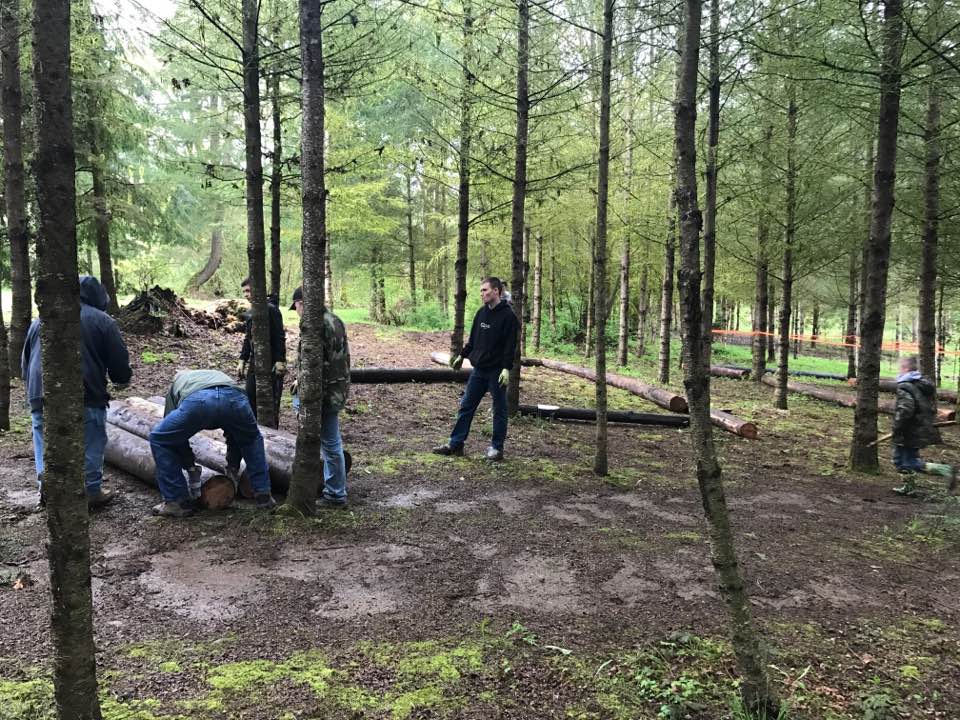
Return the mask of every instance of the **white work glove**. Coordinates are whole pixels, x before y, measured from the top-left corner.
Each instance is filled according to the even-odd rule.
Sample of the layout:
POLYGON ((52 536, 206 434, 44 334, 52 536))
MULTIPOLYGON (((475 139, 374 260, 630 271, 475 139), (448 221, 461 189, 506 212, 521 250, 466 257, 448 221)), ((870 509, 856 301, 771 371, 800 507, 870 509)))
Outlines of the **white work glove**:
POLYGON ((450 359, 449 364, 450 367, 455 370, 460 370, 463 362, 463 359, 461 355, 458 355, 450 359))
POLYGON ((510 370, 504 369, 499 373, 498 382, 501 387, 506 387, 509 381, 510 370))

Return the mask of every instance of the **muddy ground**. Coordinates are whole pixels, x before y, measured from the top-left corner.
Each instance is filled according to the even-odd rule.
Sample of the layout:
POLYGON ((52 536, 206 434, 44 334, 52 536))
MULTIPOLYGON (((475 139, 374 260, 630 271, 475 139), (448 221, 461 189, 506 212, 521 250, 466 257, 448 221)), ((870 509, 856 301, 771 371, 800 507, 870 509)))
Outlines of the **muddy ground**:
MULTIPOLYGON (((452 385, 354 386, 350 406, 341 416, 345 445, 353 454, 349 511, 327 511, 314 521, 294 521, 260 513, 243 503, 228 511, 176 521, 148 516, 157 491, 108 467, 105 482, 120 498, 91 519, 93 583, 102 702, 106 718, 692 718, 737 718, 735 673, 685 431, 648 427, 610 426, 610 477, 592 475, 594 426, 523 419, 510 424, 506 462, 490 466, 482 458, 490 433, 489 400, 480 408, 465 458, 441 458, 428 452, 449 433, 461 388, 452 385)), ((792 395, 789 412, 772 410, 770 389, 734 380, 714 381, 715 404, 759 423, 758 442, 717 433, 733 523, 757 621, 769 644, 771 672, 793 718, 960 718, 959 509, 951 498, 905 499, 889 492, 896 479, 888 465, 878 478, 851 474, 844 469, 853 412, 792 395)), ((6 578, 27 578, 0 586, 0 719, 50 717, 50 639, 44 515, 30 511, 35 501, 29 422, 19 389, 14 429, 0 441, 0 560, 6 578)), ((162 394, 177 366, 232 368, 241 337, 198 330, 188 339, 129 338, 135 381, 125 395, 162 394)), ((446 334, 404 332, 357 324, 349 328, 354 366, 426 366, 430 350, 446 348, 446 334)), ((524 369, 524 400, 592 406, 591 385, 544 369, 524 369)), ((620 390, 610 389, 610 409, 658 410, 620 390)), ((947 445, 930 450, 930 459, 960 460, 954 429, 947 445)), ((287 398, 281 427, 296 429, 287 398)))

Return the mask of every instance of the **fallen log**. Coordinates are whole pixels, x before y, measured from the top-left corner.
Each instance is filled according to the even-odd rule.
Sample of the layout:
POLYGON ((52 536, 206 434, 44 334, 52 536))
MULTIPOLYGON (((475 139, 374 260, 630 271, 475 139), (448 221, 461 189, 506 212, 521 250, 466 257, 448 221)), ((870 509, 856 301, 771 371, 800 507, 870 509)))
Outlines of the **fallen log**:
MULTIPOLYGON (((106 425, 107 441, 104 456, 106 462, 157 488, 155 463, 147 440, 109 423, 106 425)), ((235 498, 236 489, 229 478, 206 467, 202 466, 200 504, 209 510, 220 510, 229 506, 235 498)))
MULTIPOLYGON (((857 407, 857 399, 855 394, 841 392, 828 387, 817 385, 806 384, 788 380, 787 389, 792 392, 807 395, 822 400, 840 405, 844 407, 853 408, 857 407)), ((879 400, 877 406, 879 412, 891 415, 895 414, 896 408, 896 401, 892 400, 879 400)), ((955 409, 939 409, 936 414, 939 421, 947 421, 955 419, 955 409)), ((777 378, 766 375, 762 379, 763 383, 772 387, 777 387, 777 378)))
MULTIPOLYGON (((958 395, 957 391, 937 387, 937 399, 956 404, 958 401, 958 395)), ((880 378, 879 383, 879 390, 883 392, 894 393, 897 391, 897 383, 895 378, 880 378)), ((857 386, 857 378, 850 378, 847 382, 852 388, 857 386)))
MULTIPOLYGON (((449 366, 449 362, 451 357, 449 353, 441 351, 433 351, 430 356, 433 362, 442 365, 449 366)), ((541 360, 536 358, 522 358, 520 363, 522 367, 542 366, 541 360)), ((464 359, 461 367, 461 371, 468 371, 472 369, 472 365, 469 360, 464 359)))
POLYGON ((711 409, 711 420, 713 424, 729 432, 748 439, 757 439, 759 434, 758 429, 755 423, 744 420, 732 414, 726 410, 721 410, 711 409))
POLYGON ((746 379, 750 374, 750 369, 724 366, 711 366, 710 371, 712 376, 740 379, 746 379))
POLYGON ((391 368, 372 367, 368 368, 355 368, 350 370, 350 377, 351 383, 358 384, 428 383, 464 383, 468 380, 470 373, 469 369, 456 370, 449 368, 444 369, 430 368, 391 368))
MULTIPOLYGON (((605 376, 607 384, 628 391, 653 403, 658 406, 676 413, 688 413, 688 404, 684 397, 670 391, 648 385, 634 378, 609 373, 605 376)), ((540 362, 543 367, 563 372, 596 382, 596 373, 591 369, 546 358, 541 358, 540 362)))
MULTIPOLYGON (((793 370, 789 370, 787 375, 798 377, 808 377, 816 379, 821 379, 843 381, 847 381, 847 375, 842 375, 815 371, 793 370)), ((723 367, 733 369, 746 371, 748 375, 753 369, 744 366, 732 365, 724 365, 723 367)), ((764 367, 764 374, 772 374, 774 375, 778 372, 778 368, 768 367, 764 367)))
MULTIPOLYGON (((607 418, 608 422, 676 427, 688 427, 690 418, 680 415, 669 415, 649 413, 641 413, 629 411, 607 411, 607 418)), ((518 408, 521 415, 532 416, 545 419, 573 420, 596 422, 596 409, 571 408, 548 405, 522 405, 518 408)))

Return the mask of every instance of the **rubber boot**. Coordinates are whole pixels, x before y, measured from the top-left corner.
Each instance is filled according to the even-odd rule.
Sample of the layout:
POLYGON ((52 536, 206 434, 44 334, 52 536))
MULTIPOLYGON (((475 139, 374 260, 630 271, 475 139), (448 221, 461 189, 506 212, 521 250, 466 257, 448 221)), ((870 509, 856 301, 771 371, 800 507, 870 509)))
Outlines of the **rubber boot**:
POLYGON ((924 473, 939 475, 948 479, 948 491, 952 491, 956 488, 957 482, 957 471, 955 467, 948 464, 927 462, 924 466, 924 473))

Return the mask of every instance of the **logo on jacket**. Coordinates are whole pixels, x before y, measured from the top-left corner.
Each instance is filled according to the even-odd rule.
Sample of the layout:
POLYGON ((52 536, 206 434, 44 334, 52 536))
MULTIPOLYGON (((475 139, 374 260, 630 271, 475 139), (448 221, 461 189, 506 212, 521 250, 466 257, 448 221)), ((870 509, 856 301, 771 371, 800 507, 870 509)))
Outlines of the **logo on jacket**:
POLYGON ((489 324, 481 321, 480 325, 481 329, 490 329, 492 326, 489 324))

